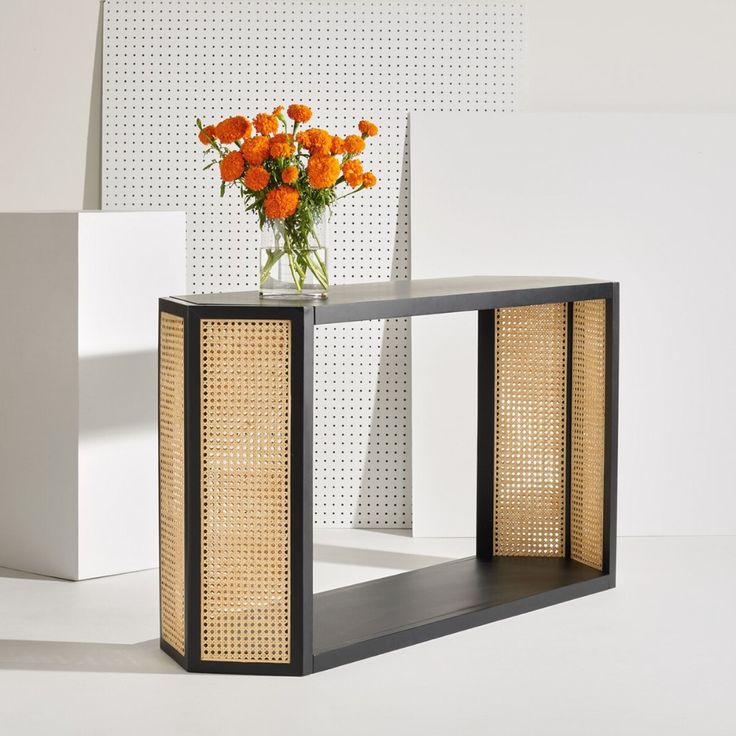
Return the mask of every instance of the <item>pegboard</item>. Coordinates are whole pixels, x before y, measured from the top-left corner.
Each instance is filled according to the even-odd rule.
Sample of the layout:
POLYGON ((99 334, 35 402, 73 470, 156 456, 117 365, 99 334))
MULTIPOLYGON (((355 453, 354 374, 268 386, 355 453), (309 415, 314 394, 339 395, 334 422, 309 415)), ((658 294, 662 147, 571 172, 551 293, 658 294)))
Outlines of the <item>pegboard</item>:
MULTIPOLYGON (((517 4, 450 3, 254 2, 191 0, 106 0, 105 5, 103 96, 103 207, 107 209, 184 209, 187 214, 187 268, 189 288, 196 293, 257 288, 259 234, 255 217, 247 216, 236 194, 220 199, 214 171, 202 171, 204 161, 194 122, 199 115, 208 124, 239 112, 249 117, 283 103, 302 102, 314 109, 313 124, 343 135, 351 131, 364 116, 380 125, 380 137, 370 140, 363 163, 378 176, 380 186, 337 203, 330 225, 330 271, 333 284, 405 278, 410 274, 408 114, 412 111, 512 112, 523 33, 523 8, 517 4)), ((411 526, 410 397, 409 330, 406 319, 318 327, 315 346, 314 503, 316 525, 328 526, 403 527, 411 526)), ((439 145, 457 147, 459 168, 472 161, 473 131, 449 130, 439 145)))

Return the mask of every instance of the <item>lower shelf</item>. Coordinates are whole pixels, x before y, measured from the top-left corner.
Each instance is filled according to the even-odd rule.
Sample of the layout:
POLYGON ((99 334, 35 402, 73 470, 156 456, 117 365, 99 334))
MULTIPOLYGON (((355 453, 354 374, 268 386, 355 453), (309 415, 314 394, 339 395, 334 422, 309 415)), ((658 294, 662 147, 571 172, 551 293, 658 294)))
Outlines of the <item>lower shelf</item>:
POLYGON ((314 595, 314 671, 319 671, 515 615, 613 587, 611 577, 585 565, 563 558, 498 557, 487 560, 470 557, 314 595))

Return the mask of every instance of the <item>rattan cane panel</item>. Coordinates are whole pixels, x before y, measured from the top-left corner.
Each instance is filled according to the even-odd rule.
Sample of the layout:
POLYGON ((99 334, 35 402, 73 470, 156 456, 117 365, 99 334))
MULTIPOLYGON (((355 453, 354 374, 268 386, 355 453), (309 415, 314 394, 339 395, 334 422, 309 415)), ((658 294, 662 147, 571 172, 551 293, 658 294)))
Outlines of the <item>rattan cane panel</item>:
POLYGON ((159 497, 160 515, 160 577, 161 637, 182 655, 185 651, 184 522, 184 327, 183 318, 162 312, 160 320, 160 373, 159 377, 160 487, 159 497))
POLYGON ((550 304, 496 310, 495 430, 494 477, 494 554, 516 556, 564 556, 565 518, 565 462, 567 334, 566 304, 550 304))
POLYGON ((290 353, 291 333, 289 321, 243 320, 202 320, 201 327, 201 660, 286 663, 290 661, 290 384, 290 353))
POLYGON ((575 302, 573 309, 572 392, 570 527, 571 558, 602 571, 603 565, 603 520, 605 441, 605 353, 606 349, 605 300, 575 302))

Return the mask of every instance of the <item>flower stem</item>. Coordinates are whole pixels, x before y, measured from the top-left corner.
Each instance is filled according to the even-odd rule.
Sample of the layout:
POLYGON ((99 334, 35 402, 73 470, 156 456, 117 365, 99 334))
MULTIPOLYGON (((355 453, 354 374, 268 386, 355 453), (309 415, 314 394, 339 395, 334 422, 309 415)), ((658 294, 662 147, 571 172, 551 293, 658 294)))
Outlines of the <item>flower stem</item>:
POLYGON ((322 287, 327 291, 329 287, 329 283, 325 264, 320 258, 316 250, 307 250, 304 257, 307 265, 319 282, 322 287), (311 261, 309 256, 312 256, 316 262, 316 264, 311 261))
POLYGON ((260 280, 260 287, 262 288, 269 277, 273 267, 282 256, 284 252, 279 249, 275 248, 272 250, 268 250, 268 257, 266 262, 262 269, 260 280))
POLYGON ((285 228, 284 229, 284 239, 285 251, 287 255, 292 278, 296 287, 297 291, 301 292, 305 275, 300 270, 294 255, 294 252, 285 228))
POLYGON ((366 187, 362 183, 360 186, 347 193, 336 198, 335 201, 337 201, 348 196, 350 196, 357 193, 366 187))

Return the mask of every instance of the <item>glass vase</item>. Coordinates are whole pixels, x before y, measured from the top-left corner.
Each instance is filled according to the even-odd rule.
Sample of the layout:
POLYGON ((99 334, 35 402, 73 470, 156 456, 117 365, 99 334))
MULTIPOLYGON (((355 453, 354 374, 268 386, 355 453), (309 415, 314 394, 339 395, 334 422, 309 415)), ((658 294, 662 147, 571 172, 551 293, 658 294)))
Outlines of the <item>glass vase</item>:
POLYGON ((327 217, 318 221, 306 237, 301 237, 283 220, 269 220, 262 229, 260 255, 260 294, 265 297, 294 298, 323 298, 327 296, 329 286, 327 240, 327 217))

